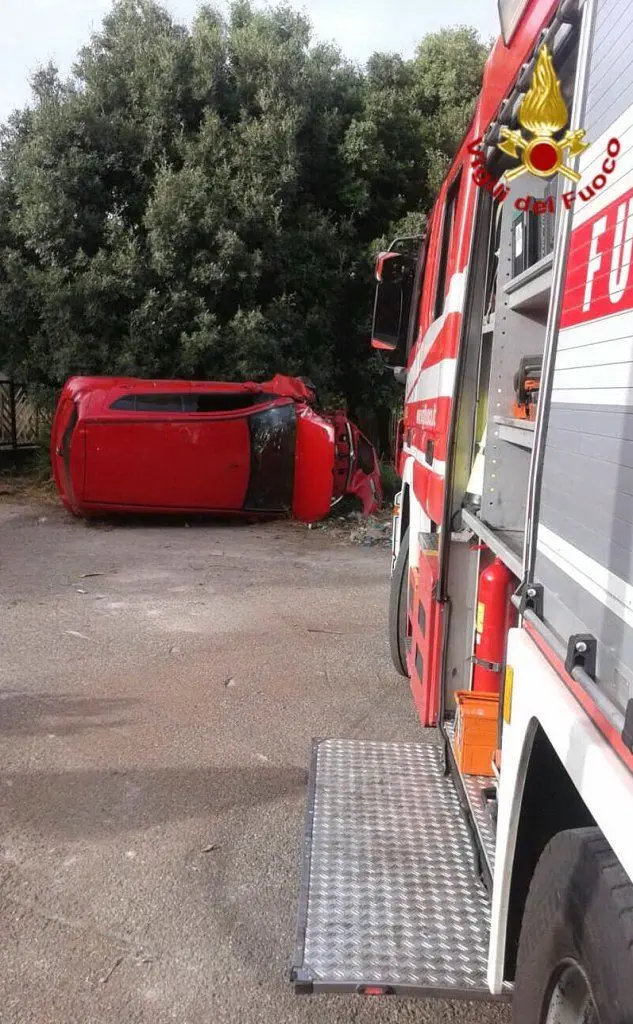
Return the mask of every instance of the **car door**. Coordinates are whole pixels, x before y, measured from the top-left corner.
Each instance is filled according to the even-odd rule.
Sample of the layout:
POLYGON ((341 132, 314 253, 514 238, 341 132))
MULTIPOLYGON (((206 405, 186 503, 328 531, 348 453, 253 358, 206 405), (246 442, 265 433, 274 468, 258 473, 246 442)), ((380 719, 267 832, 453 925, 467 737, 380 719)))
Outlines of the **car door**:
POLYGON ((203 395, 146 393, 125 396, 112 404, 108 417, 89 425, 86 443, 86 501, 94 505, 127 508, 151 508, 159 510, 236 510, 241 508, 248 488, 250 464, 250 442, 247 418, 253 396, 248 395, 228 401, 203 401, 203 395))

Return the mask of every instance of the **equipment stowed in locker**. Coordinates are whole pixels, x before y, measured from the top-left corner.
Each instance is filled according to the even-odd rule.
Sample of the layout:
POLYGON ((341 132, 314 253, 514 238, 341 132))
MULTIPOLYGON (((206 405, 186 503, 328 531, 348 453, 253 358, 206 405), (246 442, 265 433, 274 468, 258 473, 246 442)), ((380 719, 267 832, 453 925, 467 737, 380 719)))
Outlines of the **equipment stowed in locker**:
POLYGON ((556 217, 555 218, 557 185, 555 181, 545 185, 543 197, 535 201, 544 205, 538 208, 543 212, 535 213, 533 209, 517 211, 512 223, 512 277, 514 278, 539 262, 553 252, 556 217))
POLYGON ((515 401, 513 409, 513 416, 518 419, 535 420, 536 408, 538 400, 542 367, 542 356, 537 354, 532 356, 524 356, 520 361, 518 370, 515 374, 513 383, 515 395, 515 401))

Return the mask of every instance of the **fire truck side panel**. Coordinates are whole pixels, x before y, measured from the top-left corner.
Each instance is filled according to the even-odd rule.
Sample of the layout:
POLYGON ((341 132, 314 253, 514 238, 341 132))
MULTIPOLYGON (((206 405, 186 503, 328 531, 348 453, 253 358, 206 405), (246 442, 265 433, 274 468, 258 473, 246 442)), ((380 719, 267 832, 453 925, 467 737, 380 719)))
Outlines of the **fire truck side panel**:
POLYGON ((567 644, 569 636, 588 633, 597 640, 596 682, 622 714, 633 695, 633 460, 633 274, 631 270, 633 238, 633 66, 630 61, 633 33, 628 0, 597 0, 583 127, 591 144, 579 160, 581 181, 575 203, 544 458, 535 580, 543 585, 543 620, 567 644))
MULTIPOLYGON (((585 13, 594 12, 587 73, 577 84, 581 124, 591 145, 577 163, 582 178, 576 189, 559 330, 556 337, 553 388, 547 419, 541 498, 536 508, 538 543, 533 581, 542 585, 542 633, 536 620, 510 632, 507 661, 513 673, 503 731, 488 979, 492 991, 500 992, 515 953, 522 910, 533 869, 544 846, 556 831, 596 823, 633 879, 633 820, 624 812, 633 799, 633 760, 609 714, 609 697, 621 717, 633 693, 630 667, 633 663, 633 592, 630 554, 633 538, 633 353, 633 276, 629 282, 633 233, 633 81, 628 56, 633 38, 629 4, 622 0, 587 0, 585 13), (589 634, 597 640, 596 684, 593 697, 567 671, 559 654, 577 634, 589 634)), ((559 189, 572 197, 572 184, 559 189)))
MULTIPOLYGON (((532 5, 522 22, 510 48, 498 40, 486 68, 483 88, 473 121, 443 185, 430 217, 426 272, 419 306, 417 336, 409 357, 405 398, 403 491, 399 519, 393 531, 392 566, 403 534, 401 523, 404 518, 409 525, 410 567, 417 567, 420 557, 419 532, 425 533, 441 523, 444 510, 447 448, 452 413, 458 350, 461 338, 466 285, 478 189, 472 178, 469 147, 479 138, 497 110, 527 56, 532 52, 536 36, 557 7, 557 0, 541 0, 532 5), (445 230, 450 215, 450 236, 445 230)), ((439 679, 417 679, 414 668, 411 686, 439 686, 439 679)), ((420 608, 411 607, 409 613, 412 624, 419 618, 420 608)))
MULTIPOLYGON (((605 835, 628 875, 633 879, 633 817, 624 810, 633 803, 633 775, 598 728, 592 722, 579 702, 524 629, 510 630, 507 661, 514 671, 509 723, 504 724, 503 745, 503 767, 499 788, 495 871, 494 875, 488 981, 492 992, 499 993, 502 988, 506 955, 506 937, 513 870, 515 866, 516 840, 520 824, 526 780, 532 765, 530 756, 537 730, 541 729, 556 753, 562 767, 585 805, 589 818, 566 821, 564 827, 575 827, 593 819, 605 835)), ((547 814, 548 802, 556 799, 556 784, 550 781, 542 790, 540 797, 543 814, 547 814)))

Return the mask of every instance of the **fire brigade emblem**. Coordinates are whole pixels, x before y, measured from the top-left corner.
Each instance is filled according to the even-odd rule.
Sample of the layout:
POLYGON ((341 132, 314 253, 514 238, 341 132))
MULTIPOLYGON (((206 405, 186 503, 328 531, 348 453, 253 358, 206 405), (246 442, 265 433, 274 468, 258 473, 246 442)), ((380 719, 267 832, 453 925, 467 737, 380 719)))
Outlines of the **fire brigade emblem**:
POLYGON ((544 44, 539 53, 530 86, 521 104, 518 115, 519 125, 533 136, 527 140, 520 130, 512 130, 506 127, 501 128, 502 142, 498 143, 498 148, 511 157, 522 160, 520 165, 505 172, 506 181, 511 181, 527 172, 542 178, 548 178, 559 172, 574 183, 580 180, 580 174, 565 164, 565 153, 572 157, 582 153, 590 144, 584 141, 585 130, 567 131, 561 139, 555 138, 568 122, 568 112, 548 48, 544 44))

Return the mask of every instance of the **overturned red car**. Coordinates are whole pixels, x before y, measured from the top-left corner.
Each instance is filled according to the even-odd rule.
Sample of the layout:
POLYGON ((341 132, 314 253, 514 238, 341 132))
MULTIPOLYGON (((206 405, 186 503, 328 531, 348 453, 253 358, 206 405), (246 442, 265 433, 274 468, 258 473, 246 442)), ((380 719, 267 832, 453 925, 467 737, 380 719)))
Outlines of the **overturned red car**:
POLYGON ((290 514, 307 523, 323 518, 344 495, 356 495, 366 516, 376 509, 382 499, 375 449, 341 411, 326 415, 315 410, 315 389, 302 379, 277 375, 266 383, 237 383, 72 376, 62 390, 52 426, 51 453, 54 479, 62 502, 73 514, 87 516, 108 513, 206 513, 255 515, 290 514))

